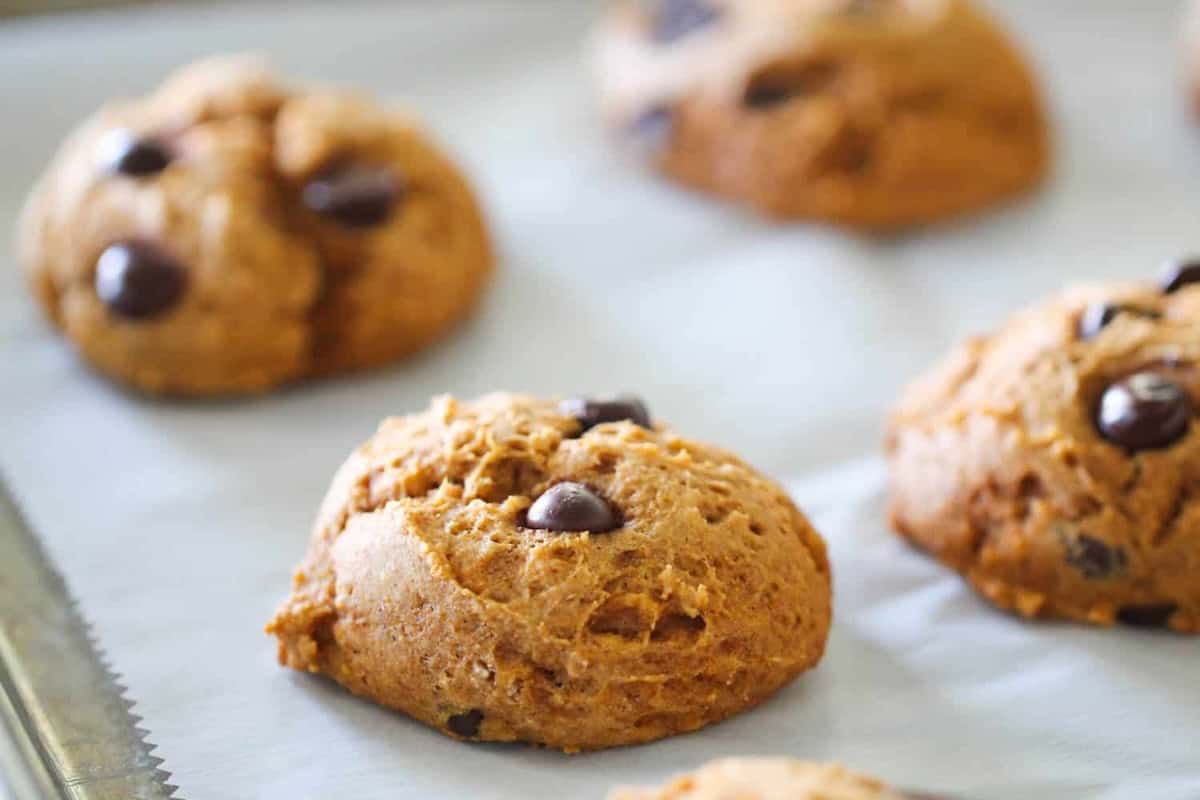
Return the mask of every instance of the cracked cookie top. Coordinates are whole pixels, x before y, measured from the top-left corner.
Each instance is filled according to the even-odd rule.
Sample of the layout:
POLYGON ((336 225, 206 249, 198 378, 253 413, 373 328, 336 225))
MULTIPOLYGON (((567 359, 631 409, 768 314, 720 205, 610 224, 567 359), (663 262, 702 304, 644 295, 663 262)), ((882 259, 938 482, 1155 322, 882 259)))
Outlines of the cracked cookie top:
POLYGON ((1016 317, 996 334, 968 340, 906 392, 892 417, 888 443, 893 485, 893 519, 900 531, 964 573, 995 602, 1033 616, 1063 616, 1100 623, 1124 621, 1200 632, 1200 502, 1200 440, 1194 419, 1200 392, 1200 263, 1171 264, 1158 283, 1132 283, 1076 288, 1016 317))
POLYGON ((611 746, 693 729, 758 700, 819 658, 830 621, 829 570, 822 541, 781 489, 726 452, 687 440, 652 423, 645 406, 635 400, 560 402, 497 393, 470 403, 441 397, 424 413, 390 420, 340 469, 324 502, 292 596, 269 627, 280 639, 281 659, 295 668, 324 671, 353 689, 461 736, 534 741, 568 749, 611 746), (471 734, 462 734, 465 715, 475 713, 471 734), (398 639, 379 640, 385 628, 398 639), (587 719, 570 716, 585 707, 587 719))
POLYGON ((464 179, 409 118, 379 109, 371 100, 342 92, 284 85, 252 57, 219 57, 185 67, 146 98, 107 105, 72 134, 32 194, 23 215, 19 239, 20 260, 46 313, 99 369, 144 391, 181 394, 243 393, 318 374, 376 365, 416 350, 438 336, 472 306, 491 267, 491 254, 480 212, 464 179))

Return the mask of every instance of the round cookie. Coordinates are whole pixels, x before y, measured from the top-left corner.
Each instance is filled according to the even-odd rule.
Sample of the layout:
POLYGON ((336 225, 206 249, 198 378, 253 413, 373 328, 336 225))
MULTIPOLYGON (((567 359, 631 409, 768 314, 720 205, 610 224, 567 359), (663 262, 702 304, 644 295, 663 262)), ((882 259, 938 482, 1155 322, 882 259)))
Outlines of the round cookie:
POLYGON ((252 392, 312 376, 379 365, 418 350, 441 336, 473 307, 491 269, 492 255, 480 211, 465 180, 410 119, 381 109, 368 99, 322 89, 289 87, 277 82, 258 61, 242 57, 219 57, 185 67, 146 98, 105 106, 70 136, 28 201, 20 227, 18 254, 44 311, 98 370, 146 392, 187 395, 252 392))
POLYGON ((1021 314, 993 335, 970 339, 907 390, 891 418, 887 442, 891 487, 891 519, 897 532, 965 576, 991 602, 1029 617, 1058 617, 1105 625, 1121 622, 1200 634, 1200 434, 1195 421, 1200 385, 1200 263, 1174 265, 1158 284, 1120 284, 1073 289, 1021 314))
POLYGON ((496 393, 470 403, 441 397, 424 413, 389 420, 341 467, 321 508, 307 555, 295 576, 293 592, 266 629, 278 638, 280 661, 296 669, 323 673, 353 691, 462 739, 530 742, 573 752, 636 743, 698 729, 763 701, 822 657, 831 616, 830 574, 823 541, 780 488, 729 453, 684 439, 660 425, 651 426, 644 406, 636 402, 553 401, 496 393))
POLYGON ((1037 88, 1023 59, 1003 33, 968 0, 626 0, 614 7, 595 35, 595 58, 603 109, 611 126, 667 175, 684 184, 735 199, 773 217, 823 220, 857 227, 883 229, 930 222, 994 204, 1032 188, 1044 175, 1049 157, 1049 135, 1037 88))
POLYGON ((745 800, 907 800, 919 800, 915 797, 902 795, 879 781, 847 770, 839 765, 808 762, 785 758, 760 758, 728 758, 707 763, 693 773, 679 776, 661 788, 651 789, 618 789, 609 795, 609 800, 745 800))

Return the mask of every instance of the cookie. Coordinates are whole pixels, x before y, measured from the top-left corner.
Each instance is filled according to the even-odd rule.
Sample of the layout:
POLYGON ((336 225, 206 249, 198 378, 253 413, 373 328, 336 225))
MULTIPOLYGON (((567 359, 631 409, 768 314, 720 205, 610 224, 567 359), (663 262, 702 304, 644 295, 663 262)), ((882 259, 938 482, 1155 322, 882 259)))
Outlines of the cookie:
POLYGON ((784 758, 730 758, 709 762, 691 774, 679 776, 661 788, 651 789, 618 789, 609 795, 609 800, 746 800, 918 800, 900 794, 879 781, 847 770, 839 765, 807 762, 784 758))
POLYGON ((295 577, 293 592, 266 629, 278 638, 280 662, 298 670, 323 673, 352 691, 461 739, 529 742, 573 752, 636 743, 692 731, 762 702, 821 658, 831 620, 830 574, 823 541, 781 489, 731 454, 683 438, 651 420, 643 405, 633 400, 560 402, 495 393, 470 403, 441 397, 424 413, 389 420, 341 467, 319 512, 309 550, 295 577))
POLYGON ((683 184, 739 201, 771 217, 820 220, 873 230, 931 222, 995 204, 1033 188, 1046 172, 1050 140, 1038 90, 1023 58, 996 25, 967 0, 624 0, 601 22, 593 45, 603 112, 617 135, 662 172, 683 184))
POLYGON ((491 250, 479 208, 464 178, 413 121, 350 93, 280 84, 257 60, 222 56, 185 67, 145 99, 108 104, 71 135, 29 198, 20 227, 18 255, 45 312, 97 370, 149 393, 197 395, 255 392, 304 378, 376 366, 410 354, 440 337, 474 307, 492 267, 491 250))
POLYGON ((1158 283, 1115 284, 1071 289, 1014 318, 993 335, 969 339, 906 391, 891 420, 887 443, 891 488, 891 520, 899 533, 960 573, 991 602, 1029 617, 1057 617, 1104 625, 1120 622, 1200 633, 1200 432, 1194 422, 1200 389, 1200 262, 1174 264, 1158 283))

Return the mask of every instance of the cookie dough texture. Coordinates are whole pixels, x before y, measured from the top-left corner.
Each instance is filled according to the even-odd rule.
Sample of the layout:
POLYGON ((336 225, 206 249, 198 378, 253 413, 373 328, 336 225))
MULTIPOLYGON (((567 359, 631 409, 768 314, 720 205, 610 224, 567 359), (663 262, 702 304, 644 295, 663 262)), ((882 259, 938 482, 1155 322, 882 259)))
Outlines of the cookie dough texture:
POLYGON ((891 519, 898 532, 963 575, 991 602, 1029 617, 1060 617, 1103 625, 1119 622, 1168 626, 1182 632, 1200 633, 1200 434, 1194 420, 1170 446, 1131 451, 1103 438, 1097 425, 1098 403, 1107 386, 1130 374, 1149 370, 1179 383, 1195 402, 1200 396, 1200 287, 1190 286, 1168 294, 1145 284, 1121 284, 1073 289, 1019 315, 993 335, 969 339, 906 391, 891 419, 887 443, 891 485, 891 519), (1087 308, 1104 302, 1127 307, 1090 338, 1079 332, 1087 308))
POLYGON ((28 200, 19 231, 19 257, 44 311, 98 370, 146 392, 189 395, 253 392, 298 379, 379 365, 418 350, 441 336, 474 306, 491 268, 492 255, 480 211, 465 179, 410 118, 383 110, 366 98, 318 88, 285 86, 252 57, 217 57, 181 69, 148 97, 106 105, 70 136, 28 200), (126 319, 104 303, 95 289, 97 259, 111 244, 130 241, 150 243, 176 260, 186 275, 180 301, 149 318, 126 319), (303 195, 315 178, 345 168, 370 170, 398 185, 398 194, 378 225, 350 226, 308 208, 303 195), (123 175, 106 162, 122 135, 154 141, 171 155, 165 167, 153 174, 123 175))
POLYGON ((629 0, 616 4, 596 32, 594 51, 603 109, 611 125, 664 173, 682 183, 740 201, 772 217, 821 220, 880 230, 930 222, 999 203, 1036 185, 1048 167, 1049 137, 1041 100, 1029 68, 1003 32, 972 3, 959 0, 629 0))
POLYGON ((296 669, 323 673, 357 693, 460 738, 537 743, 569 751, 638 743, 697 729, 761 702, 821 658, 831 620, 830 572, 822 540, 781 489, 726 452, 682 438, 660 425, 651 431, 627 421, 607 422, 586 431, 552 401, 496 393, 470 403, 441 397, 424 413, 387 420, 339 471, 319 513, 308 553, 296 574, 292 594, 267 628, 278 638, 280 661, 296 669), (607 533, 556 533, 522 527, 531 501, 560 481, 581 482, 613 504, 624 525, 607 533))
POLYGON ((609 795, 609 800, 905 800, 902 796, 877 780, 851 772, 839 765, 807 762, 784 758, 730 758, 711 762, 690 774, 679 776, 663 787, 654 789, 619 789, 609 795))

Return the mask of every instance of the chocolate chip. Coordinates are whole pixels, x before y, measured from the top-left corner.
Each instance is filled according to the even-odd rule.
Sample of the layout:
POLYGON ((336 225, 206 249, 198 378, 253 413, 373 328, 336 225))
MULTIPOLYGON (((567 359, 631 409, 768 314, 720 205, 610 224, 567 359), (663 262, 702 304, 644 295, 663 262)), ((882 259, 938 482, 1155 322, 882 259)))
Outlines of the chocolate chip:
POLYGON ((132 319, 142 319, 160 314, 175 305, 182 295, 186 284, 186 271, 178 262, 155 245, 140 241, 125 241, 111 245, 104 250, 97 261, 94 281, 97 294, 110 310, 117 314, 132 319))
POLYGON ((790 88, 780 85, 766 83, 750 84, 743 95, 743 104, 750 108, 760 110, 770 108, 783 103, 792 97, 793 92, 790 88))
POLYGON ((1117 611, 1117 618, 1122 624, 1141 627, 1165 627, 1171 617, 1178 609, 1177 605, 1169 603, 1161 604, 1125 606, 1117 611))
POLYGON ((563 414, 575 417, 580 423, 584 432, 599 424, 627 420, 644 428, 650 429, 652 425, 647 408, 641 400, 632 396, 622 396, 609 400, 597 400, 580 397, 569 398, 560 404, 560 410, 563 414))
POLYGON ((1067 544, 1066 562, 1079 571, 1088 579, 1105 579, 1124 571, 1127 564, 1125 552, 1120 548, 1114 548, 1101 540, 1085 534, 1081 534, 1067 544))
POLYGON ((117 129, 107 134, 101 142, 101 150, 100 161, 103 168, 112 173, 135 177, 142 177, 155 174, 166 168, 173 159, 173 155, 166 143, 153 137, 139 136, 128 129, 117 129))
POLYGON ((449 730, 459 736, 466 738, 473 738, 478 735, 480 726, 484 718, 483 712, 477 708, 466 712, 450 716, 447 720, 447 726, 449 730))
POLYGON ((1125 313, 1143 317, 1147 319, 1160 319, 1162 315, 1159 312, 1126 304, 1103 302, 1090 304, 1082 314, 1078 322, 1077 333, 1081 339, 1090 339, 1096 335, 1120 314, 1125 313))
POLYGON ((1166 377, 1152 372, 1142 372, 1131 375, 1108 386, 1101 397, 1096 423, 1102 436, 1109 441, 1132 451, 1161 448, 1171 445, 1187 433, 1192 415, 1192 400, 1184 388, 1166 377))
POLYGON ((797 97, 820 91, 825 88, 838 76, 840 68, 837 64, 823 60, 815 60, 798 65, 775 66, 752 77, 748 82, 742 96, 742 104, 753 110, 767 110, 797 97))
POLYGON ((657 105, 648 109, 638 116, 629 127, 629 134, 640 148, 648 152, 654 152, 663 148, 669 141, 673 124, 673 118, 671 110, 667 105, 657 105))
POLYGON ((576 532, 587 531, 595 533, 607 532, 621 526, 621 520, 609 503, 584 485, 572 482, 562 482, 553 486, 534 501, 526 513, 526 527, 561 532, 576 532))
POLYGON ((664 44, 673 42, 716 21, 720 15, 719 10, 703 0, 661 0, 653 22, 652 33, 654 40, 664 44))
POLYGON ((1200 259, 1190 258, 1166 263, 1160 278, 1160 288, 1165 293, 1170 294, 1186 286, 1200 281, 1200 259))
POLYGON ((304 204, 314 212, 328 217, 347 227, 360 228, 378 225, 388 218, 402 191, 401 183, 392 172, 383 168, 358 165, 338 165, 326 169, 314 176, 303 188, 302 197, 304 204))

